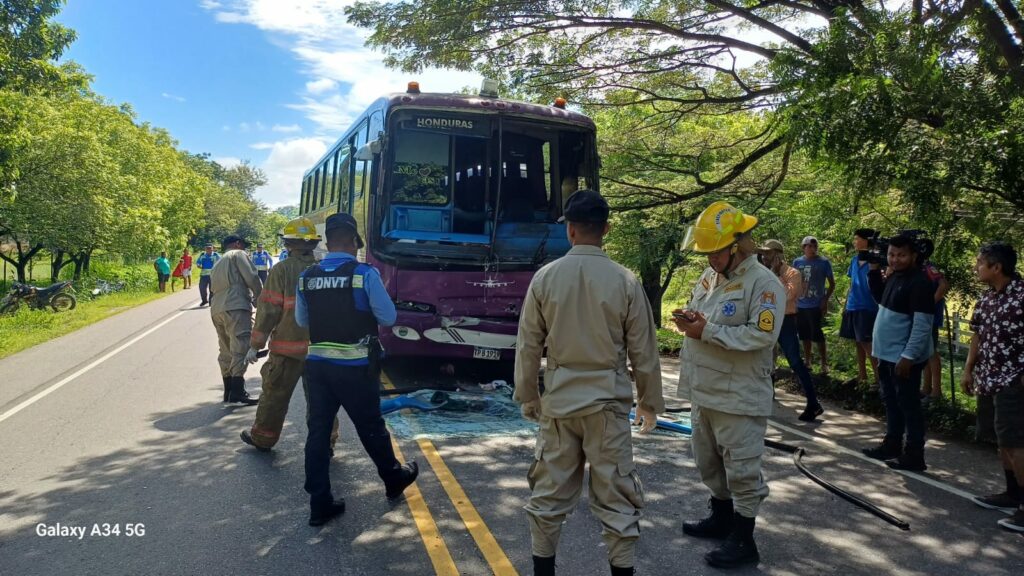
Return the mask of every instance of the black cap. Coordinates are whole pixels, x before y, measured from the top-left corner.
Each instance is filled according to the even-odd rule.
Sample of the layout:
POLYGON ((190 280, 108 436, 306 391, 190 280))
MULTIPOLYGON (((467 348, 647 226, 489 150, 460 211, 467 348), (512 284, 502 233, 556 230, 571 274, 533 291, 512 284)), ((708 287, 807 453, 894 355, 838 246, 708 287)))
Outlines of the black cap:
POLYGON ((233 234, 224 238, 222 245, 225 246, 238 242, 242 243, 244 247, 249 247, 249 242, 242 237, 238 235, 233 234))
POLYGON ((570 196, 565 206, 564 215, 559 221, 602 223, 608 222, 609 206, 606 200, 597 192, 590 190, 579 190, 570 196))
POLYGON ((340 229, 348 229, 355 234, 358 248, 364 248, 364 243, 358 233, 358 225, 356 219, 351 215, 347 213, 335 213, 328 217, 325 224, 325 235, 333 230, 340 229))

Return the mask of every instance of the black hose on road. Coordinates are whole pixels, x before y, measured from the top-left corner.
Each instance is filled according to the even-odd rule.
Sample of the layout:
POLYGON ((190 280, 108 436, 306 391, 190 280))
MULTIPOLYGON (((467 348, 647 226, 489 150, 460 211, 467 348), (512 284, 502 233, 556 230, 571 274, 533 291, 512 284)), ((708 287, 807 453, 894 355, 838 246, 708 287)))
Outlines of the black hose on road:
POLYGON ((909 531, 911 527, 908 523, 881 509, 869 502, 834 485, 822 479, 806 468, 801 461, 805 452, 803 448, 765 438, 765 446, 792 454, 794 465, 806 476, 820 486, 838 496, 902 530, 909 531))

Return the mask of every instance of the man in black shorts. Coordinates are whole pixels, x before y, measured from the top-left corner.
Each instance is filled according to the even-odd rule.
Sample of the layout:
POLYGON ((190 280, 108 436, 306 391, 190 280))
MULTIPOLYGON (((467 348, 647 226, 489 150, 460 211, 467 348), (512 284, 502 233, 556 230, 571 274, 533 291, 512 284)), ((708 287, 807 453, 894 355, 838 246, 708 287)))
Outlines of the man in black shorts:
POLYGON ((990 287, 976 305, 971 324, 974 333, 961 384, 965 393, 992 396, 994 405, 995 433, 1006 480, 1006 490, 1002 493, 973 498, 979 506, 1014 513, 1011 517, 999 520, 998 525, 1008 530, 1024 533, 1024 499, 1019 481, 1024 478, 1024 281, 1015 270, 1017 255, 1010 245, 998 242, 982 246, 974 268, 979 280, 990 287))
POLYGON ((822 374, 827 374, 827 349, 822 327, 830 299, 835 288, 835 282, 831 264, 828 259, 818 254, 818 240, 812 236, 806 236, 802 243, 804 255, 793 262, 793 267, 801 272, 804 292, 797 302, 797 326, 799 337, 803 342, 806 367, 810 368, 813 364, 812 342, 817 344, 821 360, 820 366, 822 374))
POLYGON ((867 364, 870 360, 874 376, 874 382, 878 382, 877 360, 871 355, 872 334, 876 317, 878 313, 878 305, 872 297, 868 279, 869 264, 866 259, 862 260, 860 255, 873 247, 874 230, 865 228, 854 231, 854 247, 857 252, 852 259, 846 275, 852 279, 847 297, 840 329, 840 337, 856 341, 857 348, 858 368, 858 381, 867 383, 867 364))

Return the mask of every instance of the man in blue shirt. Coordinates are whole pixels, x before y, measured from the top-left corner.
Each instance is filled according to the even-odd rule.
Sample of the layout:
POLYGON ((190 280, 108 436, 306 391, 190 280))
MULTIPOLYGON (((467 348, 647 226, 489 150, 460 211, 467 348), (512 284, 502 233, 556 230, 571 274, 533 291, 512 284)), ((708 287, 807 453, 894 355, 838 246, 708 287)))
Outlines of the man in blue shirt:
POLYGON ((831 264, 828 259, 818 254, 818 240, 812 236, 808 236, 803 239, 802 246, 805 255, 793 261, 793 267, 800 271, 803 282, 804 292, 797 302, 797 325, 799 337, 804 346, 805 364, 809 367, 813 365, 812 343, 817 342, 821 361, 821 372, 827 375, 827 349, 822 327, 828 304, 835 288, 835 282, 831 264))
POLYGON ((200 271, 200 277, 199 288, 201 299, 200 307, 208 304, 210 300, 209 292, 211 281, 212 270, 215 265, 221 258, 220 254, 214 251, 213 244, 207 244, 205 248, 205 252, 198 257, 195 262, 200 271))
POLYGON ((861 255, 874 246, 875 231, 868 228, 855 230, 853 242, 856 253, 852 259, 847 272, 851 282, 846 302, 840 333, 841 337, 854 340, 857 348, 858 370, 858 381, 867 382, 866 364, 870 360, 876 383, 878 379, 877 361, 871 354, 872 334, 878 310, 878 306, 871 293, 868 277, 869 265, 867 259, 861 260, 861 255))
POLYGON ((310 495, 310 526, 320 526, 345 511, 344 500, 333 497, 329 475, 332 424, 340 407, 345 409, 353 423, 364 448, 373 461, 384 484, 387 498, 396 500, 417 477, 419 469, 414 461, 400 466, 394 454, 389 433, 381 414, 379 396, 379 371, 381 352, 378 336, 378 325, 392 326, 397 318, 395 306, 385 289, 378 271, 371 266, 357 261, 355 256, 364 243, 358 234, 356 220, 349 214, 339 213, 328 217, 325 227, 328 254, 323 260, 307 269, 299 278, 295 310, 296 324, 309 328, 310 338, 303 379, 308 391, 308 434, 305 449, 305 489, 310 495))
POLYGON ((253 264, 257 270, 257 274, 263 284, 265 284, 270 270, 273 264, 271 255, 266 251, 261 243, 258 243, 256 251, 252 254, 251 259, 253 264))

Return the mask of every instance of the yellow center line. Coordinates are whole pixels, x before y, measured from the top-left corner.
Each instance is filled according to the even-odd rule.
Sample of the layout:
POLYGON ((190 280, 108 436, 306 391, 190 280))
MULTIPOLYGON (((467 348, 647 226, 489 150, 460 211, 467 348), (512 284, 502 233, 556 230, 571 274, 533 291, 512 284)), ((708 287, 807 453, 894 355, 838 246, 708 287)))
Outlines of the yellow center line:
MULTIPOLYGON (((495 576, 518 576, 518 573, 457 480, 431 441, 426 439, 421 439, 417 441, 420 448, 470 534, 486 560, 495 576)), ((382 373, 382 380, 384 387, 392 390, 393 386, 386 375, 382 373)))
MULTIPOLYGON (((405 498, 434 569, 436 576, 459 576, 459 572, 451 555, 442 537, 431 513, 416 483, 412 483, 405 491, 405 498)), ((398 444, 392 435, 391 441, 396 458, 401 462, 406 461, 398 444)), ((383 385, 387 388, 393 388, 386 375, 382 374, 383 385)))
MULTIPOLYGON (((412 483, 405 491, 405 498, 434 568, 435 573, 439 576, 458 576, 459 572, 449 551, 439 532, 438 528, 430 511, 416 483, 412 483)), ((396 458, 400 461, 406 461, 396 441, 392 437, 392 443, 396 458)))
POLYGON ((463 521, 467 529, 473 538, 495 576, 519 576, 517 572, 451 471, 447 466, 431 441, 421 438, 418 442, 421 449, 463 521))

